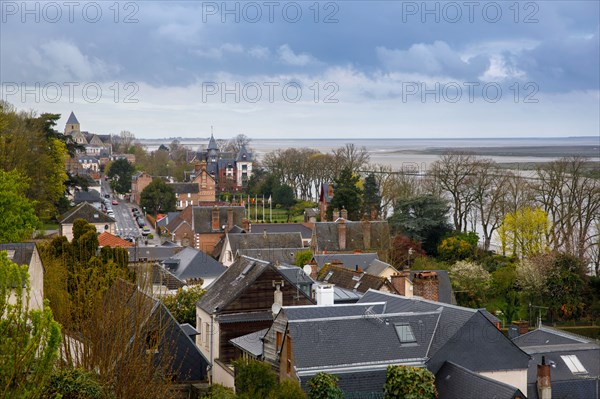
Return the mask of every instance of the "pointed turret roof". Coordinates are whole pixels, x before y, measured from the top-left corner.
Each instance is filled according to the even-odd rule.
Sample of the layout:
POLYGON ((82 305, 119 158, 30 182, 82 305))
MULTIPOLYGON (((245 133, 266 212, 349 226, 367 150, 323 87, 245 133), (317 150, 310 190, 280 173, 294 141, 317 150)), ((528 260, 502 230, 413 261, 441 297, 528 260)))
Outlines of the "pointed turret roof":
POLYGON ((72 111, 66 123, 67 124, 79 124, 79 122, 76 117, 74 113, 72 111))
POLYGON ((248 152, 245 146, 243 144, 238 152, 236 159, 236 161, 252 161, 252 153, 248 152))
POLYGON ((218 145, 217 147, 216 141, 211 132, 211 137, 209 141, 208 148, 208 150, 218 150, 218 145))

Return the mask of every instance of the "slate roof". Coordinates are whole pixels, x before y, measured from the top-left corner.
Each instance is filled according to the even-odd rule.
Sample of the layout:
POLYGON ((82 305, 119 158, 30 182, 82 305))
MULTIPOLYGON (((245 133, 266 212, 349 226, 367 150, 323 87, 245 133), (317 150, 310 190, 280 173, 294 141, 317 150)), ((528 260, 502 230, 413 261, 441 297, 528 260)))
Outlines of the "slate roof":
POLYGON ((301 223, 259 223, 255 224, 251 224, 249 233, 262 233, 265 231, 268 233, 288 233, 299 232, 304 240, 310 239, 312 235, 312 228, 305 225, 301 223))
POLYGON ((186 247, 174 255, 163 261, 163 265, 174 275, 181 280, 185 280, 201 278, 203 279, 212 278, 216 278, 226 271, 226 267, 205 253, 196 249, 190 247, 186 247))
POLYGON ((179 214, 181 212, 168 212, 164 217, 157 221, 157 225, 162 227, 166 227, 170 221, 174 220, 179 214))
POLYGON ((327 265, 319 271, 318 279, 327 283, 331 283, 346 289, 363 293, 367 292, 369 289, 380 290, 387 282, 387 278, 372 275, 362 272, 358 272, 341 267, 331 265, 327 265))
POLYGON ((334 303, 338 304, 347 303, 356 303, 363 296, 362 293, 342 288, 343 287, 334 286, 334 303))
MULTIPOLYGON (((385 250, 389 248, 390 236, 388 221, 374 221, 368 222, 370 226, 370 247, 365 249, 362 222, 346 221, 346 251, 362 251, 371 249, 374 250, 385 250)), ((339 222, 315 222, 316 244, 317 251, 340 251, 338 236, 338 226, 339 222)))
POLYGON ((321 270, 325 264, 330 263, 335 264, 335 265, 356 271, 358 268, 364 271, 376 260, 378 260, 378 256, 377 253, 369 253, 343 254, 331 253, 329 254, 315 254, 313 257, 317 265, 317 269, 321 270))
POLYGON ((283 263, 291 264, 295 263, 296 253, 304 250, 301 248, 260 248, 256 249, 241 249, 236 252, 240 256, 248 256, 254 258, 276 263, 276 262, 283 263))
POLYGON ((218 147, 215 140, 213 135, 211 133, 211 139, 210 137, 209 143, 207 148, 208 150, 212 150, 213 149, 218 150, 218 147))
POLYGON ((242 145, 236 156, 236 161, 247 162, 251 162, 253 159, 253 154, 247 150, 245 145, 242 145), (244 159, 244 155, 246 156, 244 159))
POLYGON ((19 265, 24 265, 29 266, 32 260, 34 251, 36 250, 35 243, 31 242, 23 242, 21 243, 0 243, 0 251, 5 250, 9 252, 9 258, 15 263, 19 265))
POLYGON ((284 265, 286 264, 277 266, 277 270, 290 281, 291 281, 297 284, 307 284, 311 285, 316 282, 309 276, 305 274, 302 268, 296 266, 290 265, 284 265))
POLYGON ((202 233, 225 232, 221 227, 227 224, 227 209, 232 208, 233 210, 233 225, 242 225, 242 220, 244 217, 244 212, 245 208, 241 206, 225 207, 223 206, 219 207, 220 225, 218 230, 212 230, 212 213, 213 207, 195 206, 192 209, 193 214, 192 219, 192 225, 195 233, 202 233))
POLYGON ((323 319, 327 318, 357 316, 372 314, 376 314, 381 315, 385 313, 385 302, 375 302, 373 303, 347 304, 343 305, 330 305, 324 306, 320 305, 312 306, 283 306, 285 317, 289 320, 323 319))
MULTIPOLYGON (((453 291, 449 275, 447 270, 410 270, 411 276, 411 280, 412 282, 416 274, 424 272, 436 272, 438 279, 439 284, 438 293, 438 301, 441 302, 451 304, 456 304, 456 302, 453 291)), ((491 316, 490 312, 486 313, 491 316)))
POLYGON ((197 329, 188 323, 182 323, 184 324, 180 324, 181 329, 189 336, 192 337, 200 334, 199 333, 197 330, 195 330, 197 329))
POLYGON ((509 340, 478 310, 458 306, 440 302, 431 301, 418 297, 406 297, 377 291, 369 290, 357 303, 386 301, 386 313, 431 311, 441 309, 440 323, 432 342, 430 353, 431 358, 427 366, 435 374, 447 359, 476 372, 492 370, 511 370, 527 368, 529 356, 521 350, 509 340), (484 347, 487 356, 480 356, 484 347), (488 362, 492 357, 495 362, 488 362))
MULTIPOLYGON (((176 376, 177 382, 196 382, 205 380, 208 361, 200 351, 186 331, 182 329, 173 316, 160 300, 151 297, 145 294, 132 284, 118 279, 106 293, 104 299, 104 306, 108 309, 115 307, 123 307, 132 309, 136 314, 140 314, 143 319, 141 328, 148 329, 154 324, 159 322, 164 330, 159 345, 159 351, 168 351, 172 361, 172 371, 176 376)), ((136 333, 136 326, 132 324, 131 329, 132 338, 136 333)))
POLYGON ((591 339, 548 327, 542 326, 542 327, 519 336, 513 339, 513 342, 519 347, 524 348, 534 346, 549 346, 584 343, 591 343, 595 342, 591 339))
POLYGON ((389 364, 405 363, 410 364, 424 364, 428 353, 431 341, 440 316, 440 311, 424 313, 378 314, 363 314, 356 316, 348 316, 312 319, 289 320, 289 329, 294 345, 294 359, 298 375, 316 374, 317 369, 327 369, 346 368, 351 365, 362 365, 374 370, 377 366, 384 368, 389 364), (411 325, 417 343, 401 343, 395 325, 401 323, 411 325))
POLYGON ((472 398, 503 399, 523 398, 526 396, 517 388, 483 376, 465 368, 452 362, 445 362, 436 375, 435 383, 440 399, 472 398))
POLYGON ((233 254, 236 254, 238 250, 251 249, 260 249, 265 248, 269 249, 278 248, 303 248, 302 238, 300 233, 241 233, 237 234, 227 234, 231 250, 233 254))
POLYGON ((76 117, 74 113, 75 112, 71 112, 69 117, 66 123, 67 124, 79 124, 79 122, 76 117))
POLYGON ((90 202, 88 203, 100 202, 101 200, 100 194, 96 191, 95 190, 92 190, 88 191, 76 191, 74 196, 74 200, 75 204, 78 204, 82 202, 90 202))
POLYGON ((89 223, 115 223, 115 220, 107 215, 100 211, 92 205, 87 202, 83 202, 74 208, 59 217, 60 224, 72 224, 75 220, 80 218, 85 220, 89 223))
POLYGON ((136 246, 127 248, 129 255, 129 261, 132 262, 143 260, 152 261, 161 261, 166 259, 172 256, 184 248, 180 246, 164 245, 159 246, 136 246))
POLYGON ((134 243, 123 239, 105 231, 98 236, 99 247, 110 247, 114 248, 118 247, 125 248, 134 246, 134 243))
POLYGON ((258 357, 262 356, 263 350, 263 343, 262 339, 265 335, 269 329, 263 329, 258 331, 235 338, 230 340, 231 343, 238 348, 249 353, 258 358, 258 357))
POLYGON ((173 190, 175 194, 180 194, 193 193, 191 194, 199 193, 199 185, 196 183, 168 183, 169 187, 171 187, 173 190))
POLYGON ((229 266, 228 270, 215 280, 210 288, 196 304, 208 314, 212 314, 216 308, 223 309, 254 282, 264 271, 269 266, 269 262, 259 260, 242 256, 229 266))
POLYGON ((389 264, 378 259, 375 259, 367 268, 365 271, 370 274, 375 275, 379 275, 385 271, 387 269, 391 267, 392 269, 396 270, 393 266, 389 264))

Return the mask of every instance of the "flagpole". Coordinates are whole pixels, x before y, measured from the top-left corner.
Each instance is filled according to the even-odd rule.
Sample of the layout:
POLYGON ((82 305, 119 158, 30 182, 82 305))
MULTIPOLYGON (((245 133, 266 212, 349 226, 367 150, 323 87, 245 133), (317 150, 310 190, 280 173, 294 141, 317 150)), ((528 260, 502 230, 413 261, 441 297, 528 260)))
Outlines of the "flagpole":
POLYGON ((269 201, 270 212, 270 216, 269 220, 271 224, 272 222, 272 198, 270 194, 269 201))
POLYGON ((258 208, 257 195, 255 195, 255 219, 257 223, 258 221, 258 208))

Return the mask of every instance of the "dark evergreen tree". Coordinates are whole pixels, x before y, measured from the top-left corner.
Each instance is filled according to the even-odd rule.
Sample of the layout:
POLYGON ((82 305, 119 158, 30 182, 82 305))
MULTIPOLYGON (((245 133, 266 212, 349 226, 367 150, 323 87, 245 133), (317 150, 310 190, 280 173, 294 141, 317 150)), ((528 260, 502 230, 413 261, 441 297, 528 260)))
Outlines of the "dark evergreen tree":
POLYGON ((451 231, 451 227, 448 222, 448 216, 449 208, 445 200, 439 197, 428 195, 398 201, 395 205, 394 213, 388 220, 393 234, 401 233, 413 240, 421 242, 424 250, 430 255, 436 255, 438 246, 444 235, 451 231))
POLYGON ((331 203, 328 207, 327 212, 327 216, 330 221, 333 217, 333 210, 336 209, 340 210, 345 209, 347 210, 349 220, 361 220, 362 200, 362 191, 358 186, 359 176, 354 176, 349 168, 345 168, 340 173, 339 177, 335 180, 334 187, 334 194, 331 203))
POLYGON ((379 192, 380 191, 374 174, 372 173, 365 178, 364 183, 363 208, 363 215, 369 220, 374 220, 378 218, 380 214, 381 210, 381 196, 379 192))

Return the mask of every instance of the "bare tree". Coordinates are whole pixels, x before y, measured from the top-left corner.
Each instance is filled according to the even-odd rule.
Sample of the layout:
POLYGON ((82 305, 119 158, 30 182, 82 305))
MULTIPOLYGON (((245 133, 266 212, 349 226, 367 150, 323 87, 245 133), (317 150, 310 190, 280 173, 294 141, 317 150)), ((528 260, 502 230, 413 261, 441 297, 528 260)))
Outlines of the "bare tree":
POLYGON ((247 136, 243 134, 239 134, 228 141, 225 151, 237 153, 244 145, 249 152, 250 150, 250 144, 252 140, 247 136))
POLYGON ((536 198, 550 217, 552 224, 548 240, 553 249, 565 251, 584 260, 589 249, 594 245, 599 233, 595 228, 595 224, 600 217, 600 181, 589 176, 586 172, 586 159, 579 157, 563 158, 537 168, 538 181, 535 187, 536 198))
POLYGON ((127 153, 129 149, 132 145, 135 140, 135 138, 134 134, 129 131, 121 131, 119 135, 118 144, 116 150, 121 153, 127 153))
POLYGON ((361 169, 368 164, 370 157, 365 146, 358 148, 352 143, 348 143, 343 147, 333 150, 333 153, 336 159, 336 177, 340 171, 346 168, 350 169, 353 173, 357 173, 361 169))
POLYGON ((473 197, 473 207, 483 231, 483 246, 486 251, 489 250, 493 234, 500 225, 504 215, 502 211, 504 201, 506 194, 508 176, 497 168, 495 161, 488 159, 482 159, 477 162, 475 170, 475 175, 472 181, 473 197))
POLYGON ((474 202, 473 181, 474 180, 477 166, 477 160, 475 156, 469 153, 457 152, 444 154, 439 160, 433 163, 430 173, 436 183, 450 198, 452 202, 453 214, 453 221, 455 229, 459 231, 466 231, 468 218, 474 202))

